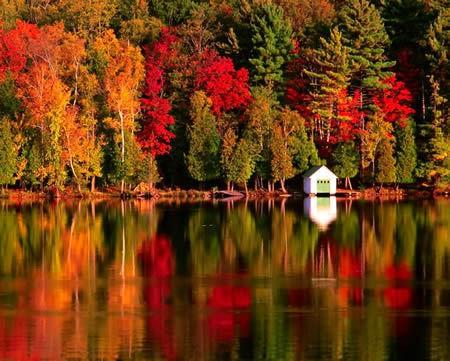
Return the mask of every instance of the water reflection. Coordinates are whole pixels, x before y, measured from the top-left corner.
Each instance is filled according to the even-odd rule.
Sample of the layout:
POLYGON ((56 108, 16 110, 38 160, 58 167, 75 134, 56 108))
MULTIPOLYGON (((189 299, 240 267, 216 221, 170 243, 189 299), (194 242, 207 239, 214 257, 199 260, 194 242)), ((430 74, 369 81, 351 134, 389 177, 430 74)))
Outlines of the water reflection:
POLYGON ((304 199, 304 211, 307 216, 316 224, 320 230, 325 231, 328 227, 337 217, 337 204, 335 196, 327 197, 320 197, 312 196, 304 199))
POLYGON ((414 360, 450 359, 450 234, 450 202, 446 200, 415 202, 363 202, 337 201, 334 197, 323 204, 309 198, 304 201, 256 201, 252 202, 173 204, 148 201, 107 201, 23 204, 0 203, 0 359, 16 360, 101 359, 200 360, 223 359, 261 360, 414 360))

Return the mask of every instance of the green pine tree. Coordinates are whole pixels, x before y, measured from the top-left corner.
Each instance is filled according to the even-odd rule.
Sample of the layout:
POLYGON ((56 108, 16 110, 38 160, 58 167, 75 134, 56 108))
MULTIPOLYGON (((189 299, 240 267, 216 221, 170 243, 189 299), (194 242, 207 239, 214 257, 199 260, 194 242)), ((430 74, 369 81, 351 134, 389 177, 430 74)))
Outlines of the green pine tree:
POLYGON ((431 73, 436 81, 439 83, 441 94, 448 99, 450 88, 448 78, 450 71, 450 64, 449 60, 450 52, 450 4, 447 4, 447 7, 443 7, 442 4, 436 4, 437 10, 437 15, 435 19, 429 27, 426 36, 426 57, 429 63, 431 73))
POLYGON ((389 47, 390 41, 386 31, 380 14, 376 7, 367 0, 348 0, 342 8, 339 14, 339 19, 340 29, 343 35, 343 44, 349 48, 349 53, 351 80, 352 85, 361 90, 361 106, 369 106, 367 94, 371 90, 383 88, 382 80, 392 74, 387 70, 396 64, 388 60, 385 51, 389 47))
POLYGON ((211 100, 207 97, 205 93, 201 91, 196 91, 191 99, 191 109, 190 113, 192 121, 192 124, 189 129, 189 150, 186 158, 188 170, 191 176, 198 181, 205 181, 217 178, 219 175, 219 162, 220 158, 219 154, 220 142, 216 119, 211 112, 211 100))
POLYGON ((313 50, 313 71, 305 70, 305 73, 311 78, 313 87, 312 94, 312 102, 311 107, 313 111, 321 120, 319 134, 323 134, 329 142, 332 120, 345 120, 337 113, 337 107, 340 93, 348 87, 349 77, 349 67, 348 48, 343 45, 342 40, 342 34, 336 26, 330 33, 330 39, 320 38, 321 44, 319 48, 313 50))
POLYGON ((17 163, 18 159, 17 154, 15 147, 11 125, 9 119, 3 118, 0 122, 0 185, 3 186, 13 184, 15 180, 14 175, 17 169, 17 163))
POLYGON ((425 154, 423 154, 424 161, 421 167, 419 174, 425 177, 429 180, 439 184, 446 184, 450 183, 450 139, 445 127, 446 121, 444 115, 447 110, 448 101, 440 93, 439 83, 431 76, 430 82, 432 90, 431 101, 431 107, 432 121, 431 128, 429 131, 429 139, 427 148, 425 154))
POLYGON ((352 189, 350 178, 354 177, 358 174, 359 166, 359 154, 355 145, 353 142, 339 143, 337 147, 333 154, 333 164, 332 168, 335 174, 340 178, 345 178, 345 187, 352 189))
POLYGON ((251 23, 252 35, 252 53, 250 57, 250 62, 252 65, 253 80, 256 85, 260 85, 272 87, 276 93, 280 92, 285 79, 284 73, 286 64, 291 57, 291 52, 293 48, 292 35, 292 29, 290 23, 284 16, 282 8, 274 4, 269 3, 260 6, 255 9, 252 15, 251 23))
POLYGON ((394 150, 393 143, 389 138, 384 137, 379 143, 377 147, 376 153, 377 157, 375 179, 376 182, 381 184, 386 183, 392 183, 396 181, 396 167, 394 155, 394 150))
POLYGON ((396 128, 396 174, 397 182, 402 183, 410 183, 414 182, 414 174, 417 163, 417 155, 414 132, 414 127, 411 119, 409 120, 405 126, 396 128))

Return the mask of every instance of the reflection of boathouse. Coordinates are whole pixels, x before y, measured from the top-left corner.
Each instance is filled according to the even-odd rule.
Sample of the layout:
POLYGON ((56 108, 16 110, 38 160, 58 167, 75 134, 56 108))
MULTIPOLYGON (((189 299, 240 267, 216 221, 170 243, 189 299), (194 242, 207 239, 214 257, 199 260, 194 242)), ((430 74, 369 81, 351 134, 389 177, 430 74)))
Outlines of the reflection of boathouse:
POLYGON ((332 196, 333 197, 309 197, 304 199, 304 211, 307 216, 316 224, 320 230, 326 230, 329 224, 334 221, 337 217, 337 210, 336 197, 332 196))

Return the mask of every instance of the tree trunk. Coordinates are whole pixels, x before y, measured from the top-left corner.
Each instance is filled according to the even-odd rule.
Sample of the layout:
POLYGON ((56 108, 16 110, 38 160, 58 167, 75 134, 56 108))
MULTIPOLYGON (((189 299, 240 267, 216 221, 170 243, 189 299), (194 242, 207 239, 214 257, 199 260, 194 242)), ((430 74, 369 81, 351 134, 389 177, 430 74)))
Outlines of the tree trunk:
POLYGON ((248 197, 249 193, 248 194, 248 189, 247 182, 244 182, 244 186, 246 198, 248 197))
MULTIPOLYGON (((121 141, 121 159, 122 167, 123 167, 125 159, 125 148, 124 129, 124 122, 123 115, 121 111, 119 111, 120 121, 121 141)), ((121 184, 121 194, 123 194, 124 188, 124 179, 122 179, 121 184)))
POLYGON ((155 184, 153 177, 154 179, 152 172, 154 168, 155 163, 156 161, 152 155, 150 155, 149 168, 149 177, 148 179, 149 191, 152 192, 154 188, 154 182, 155 184))
POLYGON ((287 193, 285 186, 285 179, 283 178, 281 179, 280 180, 281 189, 283 193, 287 193))
POLYGON ((347 176, 348 180, 348 185, 351 191, 352 190, 353 190, 350 178, 348 177, 347 176))
POLYGON ((227 191, 230 191, 231 189, 231 182, 229 181, 226 182, 227 191))
POLYGON ((421 82, 421 99, 422 121, 425 122, 426 111, 425 96, 424 82, 423 78, 423 74, 422 73, 421 82))
POLYGON ((91 182, 91 193, 94 193, 95 191, 95 178, 97 177, 93 176, 92 175, 91 182))

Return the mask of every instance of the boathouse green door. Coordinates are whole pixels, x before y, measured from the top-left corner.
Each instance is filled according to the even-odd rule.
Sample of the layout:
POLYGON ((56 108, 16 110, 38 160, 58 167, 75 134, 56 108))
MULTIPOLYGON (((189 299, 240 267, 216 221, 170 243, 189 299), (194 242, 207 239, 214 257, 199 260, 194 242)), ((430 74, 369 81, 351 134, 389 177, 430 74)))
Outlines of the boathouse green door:
POLYGON ((317 193, 330 193, 330 180, 324 179, 318 179, 317 182, 317 193))

